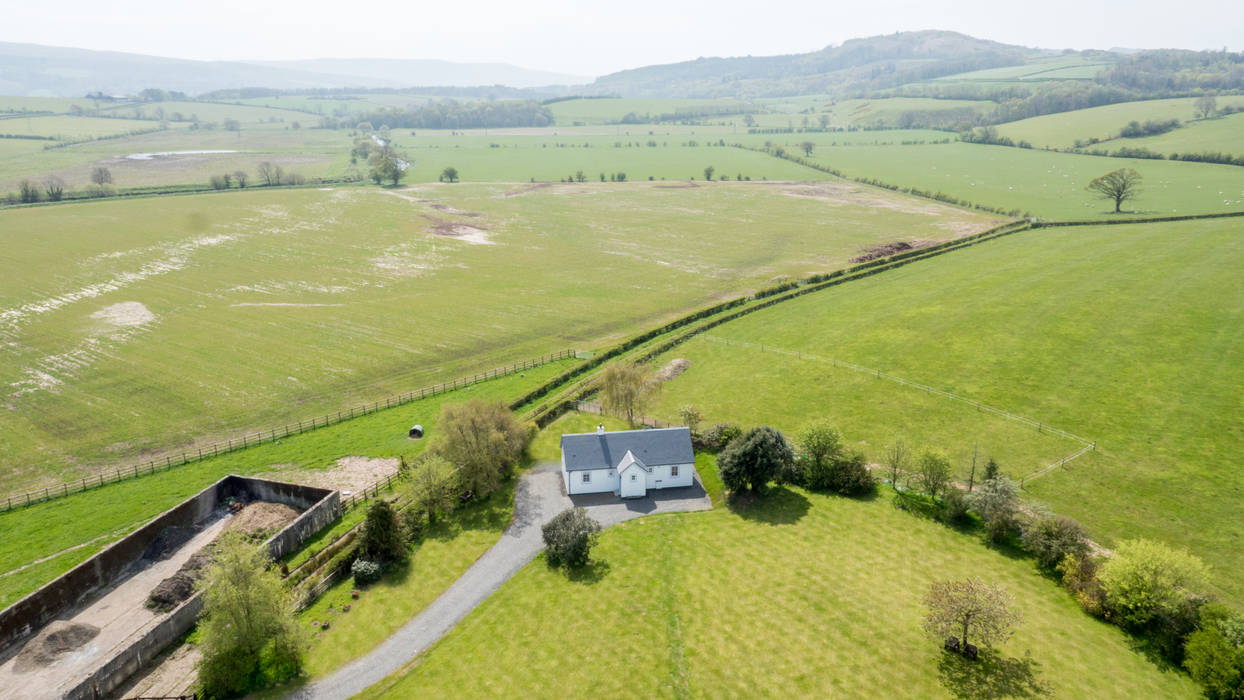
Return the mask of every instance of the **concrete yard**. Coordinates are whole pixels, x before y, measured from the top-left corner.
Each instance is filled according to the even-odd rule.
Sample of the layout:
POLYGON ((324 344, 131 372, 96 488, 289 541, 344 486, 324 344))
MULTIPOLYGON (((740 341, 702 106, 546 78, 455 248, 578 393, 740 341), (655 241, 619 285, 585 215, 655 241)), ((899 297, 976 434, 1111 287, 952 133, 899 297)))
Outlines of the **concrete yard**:
POLYGON ((58 649, 59 653, 39 658, 31 653, 48 629, 28 641, 21 650, 0 664, 0 698, 30 700, 61 697, 108 660, 119 650, 126 648, 130 640, 165 616, 144 607, 148 596, 157 585, 175 573, 196 553, 216 538, 225 528, 233 516, 221 515, 209 521, 186 542, 165 559, 149 563, 145 560, 133 566, 131 572, 117 584, 57 619, 80 630, 87 626, 99 629, 98 633, 79 647, 58 649))

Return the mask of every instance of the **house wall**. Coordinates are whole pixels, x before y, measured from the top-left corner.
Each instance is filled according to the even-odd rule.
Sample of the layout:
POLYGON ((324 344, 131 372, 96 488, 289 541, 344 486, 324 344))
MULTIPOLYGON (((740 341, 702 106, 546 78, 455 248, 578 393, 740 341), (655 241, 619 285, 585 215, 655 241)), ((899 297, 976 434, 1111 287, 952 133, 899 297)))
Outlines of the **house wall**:
POLYGON ((614 492, 618 490, 619 482, 616 469, 600 469, 596 470, 579 470, 570 472, 562 471, 568 478, 567 494, 571 495, 589 493, 614 492), (585 472, 591 474, 591 482, 586 484, 582 482, 582 476, 585 472))
MULTIPOLYGON (((581 471, 566 472, 563 461, 563 477, 567 495, 608 492, 616 493, 621 488, 617 469, 583 470, 592 473, 590 485, 582 483, 581 471)), ((694 464, 680 464, 678 477, 670 477, 671 465, 654 465, 651 472, 646 475, 646 489, 656 489, 692 486, 694 479, 694 464)))
POLYGON ((670 474, 672 465, 655 465, 651 467, 652 471, 647 474, 647 489, 654 489, 684 487, 692 485, 694 478, 694 464, 683 464, 678 466, 678 476, 672 478, 670 474))

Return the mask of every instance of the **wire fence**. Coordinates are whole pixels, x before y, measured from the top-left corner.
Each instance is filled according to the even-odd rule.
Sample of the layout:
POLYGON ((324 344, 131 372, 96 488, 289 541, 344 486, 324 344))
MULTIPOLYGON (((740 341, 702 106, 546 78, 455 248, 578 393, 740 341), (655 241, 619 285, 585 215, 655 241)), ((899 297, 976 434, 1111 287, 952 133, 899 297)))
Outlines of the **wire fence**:
POLYGON ((706 340, 724 345, 744 347, 777 354, 831 364, 835 367, 893 382, 975 407, 978 411, 991 414, 1010 421, 1036 428, 1040 433, 1053 435, 1081 444, 1081 449, 1021 479, 1020 485, 1041 477, 1096 448, 1097 443, 1064 430, 1004 409, 993 407, 976 400, 875 369, 844 361, 801 351, 789 350, 768 345, 728 339, 708 334, 700 334, 706 340))
POLYGON ((119 467, 58 485, 6 497, 0 504, 0 513, 119 482, 172 469, 193 462, 279 440, 393 407, 442 394, 492 379, 505 376, 576 356, 576 350, 568 349, 551 354, 391 396, 366 404, 269 429, 197 447, 175 455, 170 454, 142 463, 119 467))

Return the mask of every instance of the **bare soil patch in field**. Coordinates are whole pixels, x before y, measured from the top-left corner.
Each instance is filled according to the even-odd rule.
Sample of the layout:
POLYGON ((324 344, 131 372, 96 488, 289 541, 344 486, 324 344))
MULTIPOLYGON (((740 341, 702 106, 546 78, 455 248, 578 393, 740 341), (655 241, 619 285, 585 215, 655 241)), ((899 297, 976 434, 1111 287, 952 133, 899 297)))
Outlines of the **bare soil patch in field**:
POLYGON ((551 183, 534 183, 532 184, 504 192, 499 196, 502 198, 507 198, 520 196, 539 190, 551 187, 551 183))
POLYGON ((688 183, 678 184, 667 184, 653 185, 653 189, 693 189, 698 188, 701 186, 689 181, 688 183))
POLYGON ((488 238, 487 232, 483 228, 446 220, 425 213, 422 217, 433 224, 432 232, 436 235, 443 237, 456 239, 478 245, 491 245, 495 244, 488 238))
POLYGON ((397 473, 400 466, 399 458, 373 458, 358 456, 339 458, 334 467, 322 470, 290 469, 268 472, 259 476, 263 478, 273 479, 342 491, 343 495, 358 492, 380 480, 397 473))
POLYGON ((911 241, 897 241, 870 246, 863 249, 860 255, 851 259, 852 263, 861 263, 909 251, 928 247, 935 244, 936 241, 924 240, 911 241))
POLYGON ((129 327, 140 326, 155 320, 156 316, 141 302, 131 301, 114 304, 92 314, 91 318, 101 321, 116 327, 129 327))
POLYGON ((675 358, 665 365, 662 369, 657 372, 656 377, 657 381, 662 382, 666 382, 675 379, 683 373, 689 368, 691 363, 687 360, 680 358, 675 358))

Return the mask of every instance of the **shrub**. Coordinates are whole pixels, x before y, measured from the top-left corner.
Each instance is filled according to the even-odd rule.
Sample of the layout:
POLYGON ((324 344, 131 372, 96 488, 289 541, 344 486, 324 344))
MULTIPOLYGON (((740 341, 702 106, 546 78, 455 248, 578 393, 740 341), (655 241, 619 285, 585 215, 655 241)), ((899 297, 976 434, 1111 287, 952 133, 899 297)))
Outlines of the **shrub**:
POLYGON ((1054 568, 1069 555, 1084 557, 1089 550, 1087 538, 1078 522, 1068 517, 1051 515, 1040 518, 1030 524, 1023 532, 1023 544, 1025 549, 1034 555, 1041 565, 1048 568, 1054 568))
POLYGON ((378 580, 381 574, 381 567, 379 563, 368 559, 359 558, 355 560, 351 566, 351 572, 356 586, 365 586, 378 580))
POLYGON ((1185 655, 1183 664, 1194 680, 1201 684, 1209 700, 1244 700, 1244 617, 1222 605, 1212 604, 1203 607, 1200 612, 1200 628, 1188 636, 1184 647, 1185 655))
POLYGON ((1162 616, 1177 616, 1183 614, 1187 603, 1199 597, 1199 592, 1206 585, 1208 570, 1201 560, 1185 551, 1172 549, 1159 542, 1139 539, 1121 542, 1116 549, 1115 556, 1105 562, 1098 574, 1108 603, 1128 625, 1143 626, 1162 616))
POLYGON ((866 460, 863 454, 857 452, 847 455, 842 455, 834 459, 831 464, 829 484, 829 490, 845 495, 861 495, 871 492, 875 487, 875 482, 868 469, 866 460))
POLYGON ((970 496, 969 501, 973 509, 981 516, 990 540, 996 543, 1004 540, 1015 528, 1016 503, 1018 492, 1016 484, 1007 477, 999 475, 983 482, 970 496))
POLYGON ((1085 611, 1096 617, 1109 617, 1105 592, 1097 576, 1098 566, 1095 559, 1087 555, 1081 556, 1070 554, 1065 556, 1056 568, 1062 577, 1062 582, 1085 611))
POLYGON ((596 544, 601 527, 599 523, 587 515, 585 509, 578 507, 565 509, 542 527, 542 534, 547 550, 547 560, 550 566, 566 565, 572 567, 584 566, 589 560, 591 548, 596 544))
POLYGON ((360 550, 362 557, 371 561, 384 562, 399 560, 405 558, 407 549, 402 537, 396 515, 389 503, 381 499, 377 499, 369 507, 363 529, 360 550))
POLYGON ((703 435, 703 443, 706 450, 717 452, 723 449, 732 441, 742 435, 742 430, 738 425, 731 423, 717 423, 708 429, 703 435))
POLYGON ((419 541, 422 537, 425 527, 426 522, 424 516, 413 508, 403 513, 400 519, 402 538, 409 544, 413 544, 419 541))
POLYGON ((775 428, 765 426, 753 428, 727 445, 717 460, 719 474, 724 485, 733 492, 749 491, 754 492, 762 491, 770 481, 777 477, 794 459, 793 449, 782 434, 775 428))
POLYGON ((968 519, 969 505, 967 494, 959 488, 950 487, 947 491, 942 501, 940 516, 944 522, 952 524, 962 523, 968 519))

